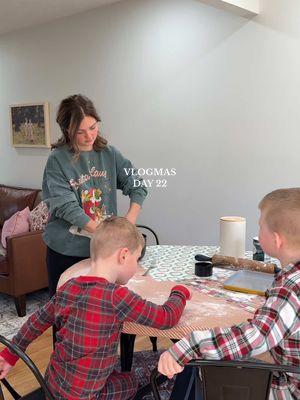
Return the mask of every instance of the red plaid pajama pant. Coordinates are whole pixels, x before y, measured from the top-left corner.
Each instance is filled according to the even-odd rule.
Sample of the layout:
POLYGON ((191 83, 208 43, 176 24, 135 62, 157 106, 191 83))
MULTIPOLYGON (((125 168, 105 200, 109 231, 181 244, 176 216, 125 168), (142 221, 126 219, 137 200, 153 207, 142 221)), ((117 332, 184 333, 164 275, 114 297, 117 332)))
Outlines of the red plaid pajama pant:
POLYGON ((113 371, 111 375, 108 378, 98 398, 100 400, 127 400, 132 398, 136 394, 138 384, 134 374, 129 372, 121 372, 113 371))

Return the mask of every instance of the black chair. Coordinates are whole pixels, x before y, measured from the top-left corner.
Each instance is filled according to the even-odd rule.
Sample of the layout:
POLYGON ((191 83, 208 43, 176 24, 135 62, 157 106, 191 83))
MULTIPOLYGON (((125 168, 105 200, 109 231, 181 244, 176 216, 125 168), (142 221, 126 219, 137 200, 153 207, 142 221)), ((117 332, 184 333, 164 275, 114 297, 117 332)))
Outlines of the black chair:
MULTIPOLYGON (((121 367, 122 371, 129 371, 131 370, 135 339, 136 335, 132 334, 126 334, 122 333, 121 336, 120 343, 121 363, 121 367)), ((145 225, 137 225, 135 226, 141 230, 146 230, 150 232, 153 236, 156 245, 159 245, 159 240, 157 235, 153 229, 145 225)), ((153 351, 157 352, 157 337, 149 337, 152 344, 153 351)), ((147 235, 143 234, 145 241, 145 245, 142 251, 141 255, 140 260, 144 257, 146 251, 147 239, 147 235)))
MULTIPOLYGON (((159 245, 159 240, 157 235, 154 230, 149 227, 145 225, 135 225, 139 228, 143 230, 144 229, 152 233, 156 245, 159 245)), ((153 350, 153 351, 157 351, 157 337, 150 337, 150 340, 152 344, 153 350)), ((144 256, 146 251, 147 239, 147 235, 143 234, 143 235, 145 239, 145 245, 144 247, 141 256, 141 260, 144 256)))
MULTIPOLYGON (((18 393, 15 390, 5 378, 0 381, 0 400, 5 400, 5 398, 2 389, 2 385, 6 388, 14 400, 55 400, 55 399, 43 377, 36 366, 30 358, 21 350, 4 337, 0 335, 0 343, 4 344, 7 347, 13 352, 17 354, 32 372, 40 385, 41 387, 26 395, 22 396, 18 393)), ((151 392, 151 385, 147 384, 139 388, 134 398, 136 400, 142 400, 144 396, 151 392)), ((158 382, 161 383, 165 380, 164 377, 160 377, 158 382)))
POLYGON ((26 395, 22 396, 16 392, 6 379, 1 379, 0 390, 0 400, 4 400, 4 395, 1 386, 2 383, 11 395, 15 400, 19 399, 24 400, 43 400, 47 398, 47 400, 55 400, 55 399, 47 385, 43 377, 31 359, 21 350, 14 344, 1 335, 0 336, 0 343, 4 344, 7 348, 18 355, 27 366, 32 372, 40 385, 40 387, 34 391, 26 395))
MULTIPOLYGON (((193 368, 190 380, 187 386, 185 395, 181 400, 188 400, 193 387, 195 399, 214 400, 268 400, 273 376, 273 372, 286 373, 300 373, 300 368, 292 366, 278 365, 259 362, 242 361, 238 360, 230 361, 216 360, 193 360, 187 364, 185 368, 193 368)), ((151 374, 151 385, 155 400, 161 400, 158 389, 157 379, 160 375, 155 368, 151 374)))
MULTIPOLYGON (((148 231, 152 234, 155 241, 156 245, 159 245, 159 240, 157 235, 154 230, 149 227, 145 225, 137 225, 135 226, 141 230, 145 230, 144 229, 148 231)), ((144 237, 145 241, 145 245, 142 251, 141 255, 140 260, 144 257, 146 251, 147 239, 147 235, 146 235, 142 233, 144 237)))

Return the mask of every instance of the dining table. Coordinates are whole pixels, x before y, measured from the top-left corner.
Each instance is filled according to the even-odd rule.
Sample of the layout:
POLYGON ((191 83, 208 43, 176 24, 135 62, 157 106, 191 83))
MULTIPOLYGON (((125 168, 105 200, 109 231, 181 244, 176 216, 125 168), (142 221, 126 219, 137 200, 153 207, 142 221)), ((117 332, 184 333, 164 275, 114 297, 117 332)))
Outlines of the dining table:
MULTIPOLYGON (((213 274, 209 277, 200 277, 195 275, 195 255, 200 254, 210 257, 219 252, 219 248, 214 246, 162 245, 147 246, 145 256, 140 262, 140 267, 137 272, 128 282, 126 286, 144 298, 157 304, 163 304, 168 298, 172 287, 178 284, 186 285, 192 293, 192 298, 187 303, 179 322, 173 328, 162 330, 128 321, 123 323, 120 344, 121 371, 131 371, 134 349, 134 343, 136 335, 149 336, 155 349, 157 338, 162 337, 175 341, 179 340, 193 331, 201 331, 217 327, 227 327, 244 322, 252 318, 257 308, 263 305, 265 298, 259 295, 243 293, 226 289, 222 284, 236 272, 228 267, 213 266, 213 274)), ((85 259, 66 270, 59 279, 58 288, 68 280, 77 276, 89 274, 91 266, 91 259, 85 259)), ((264 261, 278 264, 277 260, 267 257, 264 261)), ((252 259, 252 252, 248 251, 244 254, 247 259, 252 259)), ((258 357, 266 361, 271 361, 268 354, 266 357, 258 357)))
MULTIPOLYGON (((232 269, 214 266, 212 276, 208 277, 200 277, 195 275, 195 255, 202 254, 210 257, 220 251, 217 246, 158 245, 154 246, 148 246, 144 258, 140 263, 141 267, 128 283, 127 287, 140 295, 144 298, 157 304, 163 304, 169 296, 172 287, 177 284, 182 284, 188 287, 192 293, 192 299, 188 301, 178 324, 172 328, 163 330, 150 327, 127 321, 123 325, 120 349, 121 357, 121 367, 123 371, 130 371, 134 350, 134 341, 137 334, 154 338, 162 337, 169 338, 174 341, 179 340, 193 331, 207 330, 216 327, 229 327, 246 321, 252 318, 257 308, 263 305, 265 297, 257 295, 228 290, 223 287, 224 281, 236 272, 232 269)), ((252 258, 252 252, 246 252, 245 257, 252 258)), ((267 258, 266 262, 277 262, 273 259, 267 258)))

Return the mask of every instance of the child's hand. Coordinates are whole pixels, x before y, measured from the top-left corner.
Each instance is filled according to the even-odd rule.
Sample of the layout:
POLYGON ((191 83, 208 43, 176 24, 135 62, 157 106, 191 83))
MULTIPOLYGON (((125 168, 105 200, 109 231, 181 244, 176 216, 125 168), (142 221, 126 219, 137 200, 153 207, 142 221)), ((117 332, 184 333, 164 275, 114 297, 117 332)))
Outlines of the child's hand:
POLYGON ((6 376, 12 367, 4 358, 0 356, 0 380, 6 377, 6 376))
POLYGON ((191 287, 184 285, 180 284, 180 286, 185 288, 189 293, 189 298, 186 300, 191 300, 193 296, 193 289, 191 287))
POLYGON ((169 379, 173 378, 174 375, 183 371, 183 367, 179 365, 168 351, 165 351, 160 357, 158 365, 158 370, 161 374, 166 375, 169 379))
POLYGON ((189 290, 190 294, 189 300, 191 300, 193 297, 194 293, 194 289, 193 289, 190 287, 184 286, 189 290))
POLYGON ((186 286, 181 284, 177 284, 171 289, 171 293, 173 291, 178 291, 184 294, 186 299, 186 300, 190 300, 192 296, 192 293, 189 287, 186 286))

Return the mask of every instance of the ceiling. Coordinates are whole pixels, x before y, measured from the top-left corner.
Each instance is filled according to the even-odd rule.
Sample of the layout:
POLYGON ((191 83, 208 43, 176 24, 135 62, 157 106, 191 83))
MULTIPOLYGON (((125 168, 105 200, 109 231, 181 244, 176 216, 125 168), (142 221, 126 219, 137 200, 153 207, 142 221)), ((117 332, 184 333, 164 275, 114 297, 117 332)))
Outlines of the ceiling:
POLYGON ((60 18, 83 12, 107 4, 116 2, 121 0, 0 0, 0 35, 20 29, 48 22, 60 18))

